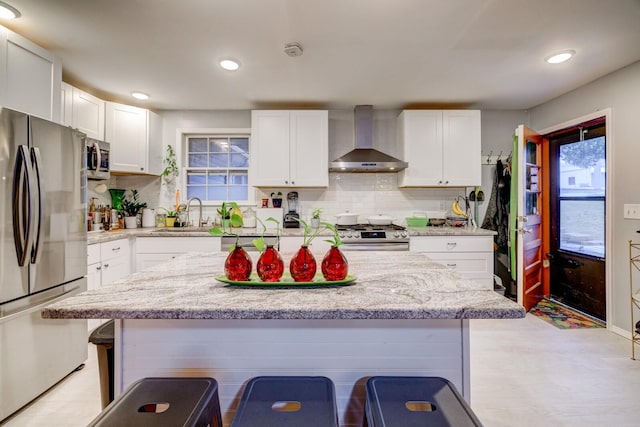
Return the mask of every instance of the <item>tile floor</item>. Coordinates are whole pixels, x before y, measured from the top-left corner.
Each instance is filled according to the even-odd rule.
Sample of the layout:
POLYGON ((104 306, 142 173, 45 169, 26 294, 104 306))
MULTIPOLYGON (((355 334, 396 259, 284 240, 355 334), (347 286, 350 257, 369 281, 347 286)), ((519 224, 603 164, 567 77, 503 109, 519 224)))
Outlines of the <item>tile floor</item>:
MULTIPOLYGON (((603 329, 560 330, 530 314, 524 320, 471 320, 471 363, 472 407, 485 427, 527 427, 531 426, 580 427, 609 425, 619 427, 640 425, 640 361, 630 360, 630 341, 603 329)), ((91 344, 85 369, 72 374, 3 424, 9 427, 38 426, 73 427, 85 426, 100 412, 99 389, 95 348, 91 344)))

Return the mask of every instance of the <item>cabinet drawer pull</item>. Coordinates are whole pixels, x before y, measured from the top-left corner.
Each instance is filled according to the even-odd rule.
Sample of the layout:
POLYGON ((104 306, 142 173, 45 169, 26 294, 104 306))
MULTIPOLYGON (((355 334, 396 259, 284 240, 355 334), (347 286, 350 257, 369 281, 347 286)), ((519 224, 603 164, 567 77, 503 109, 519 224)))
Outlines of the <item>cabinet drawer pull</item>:
POLYGON ((96 271, 100 270, 103 268, 101 266, 97 266, 96 269, 96 271))
POLYGON ((103 264, 104 268, 108 268, 109 266, 109 264, 103 264))
POLYGON ((447 263, 446 266, 449 267, 453 268, 457 267, 457 264, 455 263, 447 263))
POLYGON ((118 251, 122 248, 118 247, 112 248, 112 251, 115 252, 120 252, 118 251))
POLYGON ((457 245, 457 243, 455 242, 448 242, 447 244, 447 248, 450 249, 452 249, 456 247, 457 245))

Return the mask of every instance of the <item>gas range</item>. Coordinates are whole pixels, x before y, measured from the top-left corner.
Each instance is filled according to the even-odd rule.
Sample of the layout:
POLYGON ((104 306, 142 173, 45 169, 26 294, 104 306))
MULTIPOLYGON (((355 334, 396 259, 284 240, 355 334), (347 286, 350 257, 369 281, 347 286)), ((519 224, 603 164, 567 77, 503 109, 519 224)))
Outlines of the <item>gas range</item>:
POLYGON ((387 250, 402 251, 409 250, 409 234, 405 227, 393 224, 387 225, 355 224, 357 225, 335 225, 339 236, 343 243, 341 249, 346 250, 387 250))

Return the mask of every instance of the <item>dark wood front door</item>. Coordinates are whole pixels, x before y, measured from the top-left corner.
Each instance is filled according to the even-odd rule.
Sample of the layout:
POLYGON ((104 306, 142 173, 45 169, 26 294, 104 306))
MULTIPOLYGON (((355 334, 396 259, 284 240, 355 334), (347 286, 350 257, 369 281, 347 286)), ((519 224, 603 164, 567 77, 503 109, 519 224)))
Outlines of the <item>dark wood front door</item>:
POLYGON ((544 136, 549 139, 549 153, 550 183, 549 187, 550 223, 550 250, 547 256, 550 262, 550 294, 551 298, 604 321, 606 317, 605 256, 605 215, 606 195, 605 126, 604 117, 544 136))

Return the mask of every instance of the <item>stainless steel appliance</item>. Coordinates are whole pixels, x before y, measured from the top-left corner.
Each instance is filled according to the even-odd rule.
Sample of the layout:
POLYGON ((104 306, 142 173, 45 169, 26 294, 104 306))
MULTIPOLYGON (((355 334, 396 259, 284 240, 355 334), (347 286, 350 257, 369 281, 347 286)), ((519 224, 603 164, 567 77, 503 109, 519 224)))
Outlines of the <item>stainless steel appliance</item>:
POLYGON ((340 248, 346 251, 354 250, 365 251, 369 250, 382 251, 409 251, 409 234, 405 227, 393 224, 387 225, 356 224, 356 225, 335 225, 343 244, 340 248))
POLYGON ((87 320, 50 320, 41 318, 40 311, 43 306, 86 290, 87 256, 86 217, 86 180, 83 135, 69 128, 41 119, 0 107, 0 194, 0 422, 42 393, 83 363, 87 357, 87 320))
POLYGON ((297 209, 298 193, 294 191, 287 193, 287 198, 288 212, 284 214, 283 228, 299 228, 300 224, 298 220, 300 215, 297 213, 297 209))
POLYGON ((90 138, 85 139, 87 162, 87 178, 93 180, 105 180, 110 178, 110 143, 90 138))

